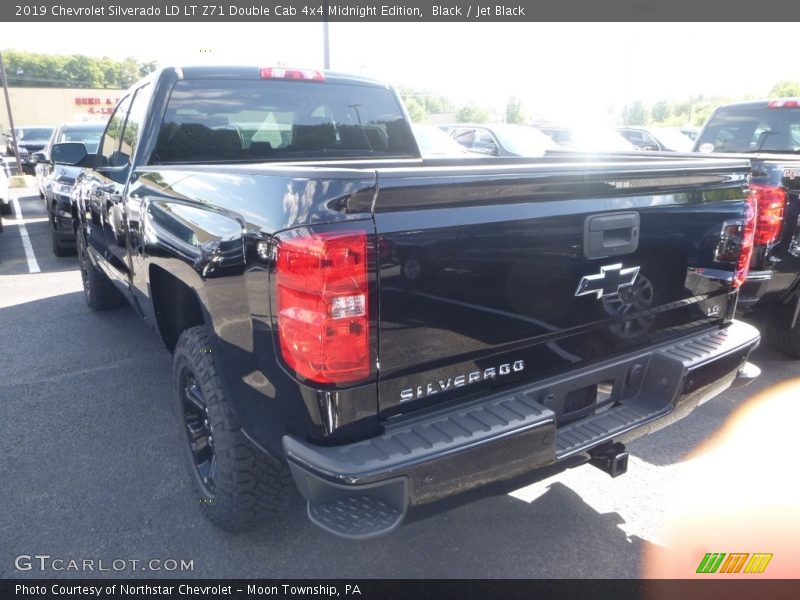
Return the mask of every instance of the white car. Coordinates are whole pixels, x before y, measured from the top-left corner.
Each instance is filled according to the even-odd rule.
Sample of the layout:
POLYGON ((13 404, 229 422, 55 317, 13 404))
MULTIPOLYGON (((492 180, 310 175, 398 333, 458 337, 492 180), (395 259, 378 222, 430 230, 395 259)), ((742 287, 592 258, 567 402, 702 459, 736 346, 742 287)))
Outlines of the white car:
POLYGON ((417 142, 422 158, 450 158, 477 157, 478 155, 469 151, 440 129, 431 125, 412 124, 412 131, 417 142))
POLYGON ((9 215, 12 211, 10 191, 10 177, 19 173, 16 159, 3 157, 0 160, 0 214, 5 215, 9 215))

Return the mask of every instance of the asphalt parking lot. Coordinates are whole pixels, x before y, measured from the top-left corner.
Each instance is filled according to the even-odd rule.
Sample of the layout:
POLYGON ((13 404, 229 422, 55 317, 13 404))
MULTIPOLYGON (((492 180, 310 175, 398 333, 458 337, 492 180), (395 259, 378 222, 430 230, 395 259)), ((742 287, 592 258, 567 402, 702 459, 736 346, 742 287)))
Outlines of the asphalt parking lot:
POLYGON ((629 473, 616 480, 589 466, 572 469, 509 493, 493 490, 459 499, 415 513, 400 530, 379 539, 356 543, 336 538, 309 524, 299 495, 284 520, 246 534, 232 535, 219 531, 202 518, 184 465, 179 429, 170 406, 171 359, 158 337, 128 308, 95 314, 85 307, 76 257, 56 258, 52 255, 45 208, 33 189, 22 189, 18 201, 23 219, 5 217, 0 243, 0 474, 4 480, 0 493, 0 577, 170 576, 286 578, 535 578, 581 577, 606 578, 641 577, 643 554, 650 545, 663 544, 670 486, 687 463, 686 456, 722 427, 733 412, 758 391, 800 374, 800 364, 761 347, 753 359, 764 371, 760 379, 748 388, 727 391, 673 426, 632 443, 629 473), (17 556, 38 554, 65 560, 125 561, 125 569, 99 572, 17 569, 17 556), (192 571, 142 569, 152 559, 192 561, 192 571))

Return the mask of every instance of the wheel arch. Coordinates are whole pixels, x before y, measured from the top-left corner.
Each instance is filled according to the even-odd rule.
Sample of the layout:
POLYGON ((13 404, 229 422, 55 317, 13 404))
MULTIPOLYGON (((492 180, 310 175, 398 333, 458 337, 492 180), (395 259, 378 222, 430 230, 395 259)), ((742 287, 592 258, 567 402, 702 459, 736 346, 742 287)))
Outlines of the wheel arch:
POLYGON ((159 265, 150 265, 149 272, 149 282, 154 314, 157 328, 168 351, 172 353, 182 332, 192 327, 207 324, 201 301, 196 291, 186 283, 159 265))

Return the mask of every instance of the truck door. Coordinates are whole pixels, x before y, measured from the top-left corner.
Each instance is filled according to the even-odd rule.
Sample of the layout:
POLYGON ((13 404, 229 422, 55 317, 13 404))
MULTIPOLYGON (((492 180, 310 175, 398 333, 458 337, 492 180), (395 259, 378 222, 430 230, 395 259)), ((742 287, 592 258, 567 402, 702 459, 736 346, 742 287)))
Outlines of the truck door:
POLYGON ((124 250, 124 236, 120 228, 121 224, 117 207, 120 203, 130 169, 130 155, 122 150, 121 145, 125 124, 133 95, 128 95, 117 105, 107 125, 98 148, 98 158, 86 199, 91 215, 91 224, 86 229, 86 240, 89 251, 95 253, 101 257, 99 264, 115 284, 127 287, 129 271, 124 250))
POLYGON ((141 126, 149 99, 150 84, 140 88, 119 103, 106 128, 98 152, 98 165, 95 171, 95 179, 89 194, 93 225, 89 231, 87 243, 105 259, 102 263, 112 281, 127 289, 130 285, 131 265, 127 241, 127 225, 124 200, 126 186, 131 172, 133 159, 138 142, 141 126))

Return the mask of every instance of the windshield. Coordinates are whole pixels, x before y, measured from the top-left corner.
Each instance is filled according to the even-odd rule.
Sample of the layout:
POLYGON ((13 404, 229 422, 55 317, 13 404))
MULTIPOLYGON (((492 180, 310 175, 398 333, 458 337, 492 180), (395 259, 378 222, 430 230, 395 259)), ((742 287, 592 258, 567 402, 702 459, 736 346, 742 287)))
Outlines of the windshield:
POLYGON ((251 162, 324 159, 328 160, 369 158, 412 157, 417 154, 412 134, 394 94, 387 88, 350 84, 297 82, 274 80, 242 80, 196 79, 177 82, 172 90, 151 164, 202 162, 251 162))
POLYGON ((463 156, 467 153, 461 145, 444 132, 436 127, 428 125, 421 125, 413 124, 412 129, 420 150, 422 157, 447 156, 463 156))
POLYGON ((571 130, 572 135, 571 142, 567 144, 570 147, 582 150, 600 152, 623 151, 632 151, 636 148, 617 132, 613 130, 600 127, 592 127, 590 128, 578 128, 571 130))
POLYGON ((609 152, 618 151, 622 152, 635 151, 635 147, 616 131, 608 127, 596 126, 555 127, 551 126, 542 126, 542 130, 564 148, 585 152, 609 152))
POLYGON ((693 142, 683 133, 676 129, 662 128, 656 128, 652 130, 653 135, 667 148, 674 151, 683 152, 691 152, 693 147, 693 142))
POLYGON ((96 124, 98 125, 74 127, 73 128, 65 127, 62 131, 56 143, 69 142, 82 142, 86 147, 88 153, 96 153, 101 136, 105 128, 105 124, 96 124))
POLYGON ((30 128, 24 127, 22 128, 16 128, 16 132, 18 139, 27 141, 36 140, 48 140, 51 136, 53 132, 53 128, 30 128))
POLYGON ((800 151, 800 109, 790 108, 771 108, 764 107, 736 107, 722 108, 712 116, 695 143, 695 148, 702 153, 719 152, 747 153, 761 151, 765 152, 794 153, 800 151))
POLYGON ((506 125, 498 127, 492 130, 500 142, 509 152, 521 156, 529 156, 536 157, 544 155, 547 150, 557 147, 550 138, 538 130, 531 127, 523 126, 506 125))

